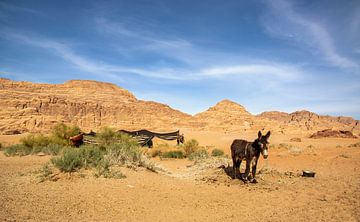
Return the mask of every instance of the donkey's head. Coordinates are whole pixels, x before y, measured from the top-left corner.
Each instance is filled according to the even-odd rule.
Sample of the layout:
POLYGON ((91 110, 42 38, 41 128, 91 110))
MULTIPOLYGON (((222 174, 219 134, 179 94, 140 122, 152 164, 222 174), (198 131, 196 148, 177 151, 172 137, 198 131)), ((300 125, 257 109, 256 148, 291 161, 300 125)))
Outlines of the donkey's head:
POLYGON ((267 145, 269 144, 268 139, 270 135, 270 130, 264 137, 261 132, 260 130, 258 133, 258 138, 253 142, 257 143, 255 145, 257 146, 264 158, 265 160, 268 156, 268 147, 267 145))

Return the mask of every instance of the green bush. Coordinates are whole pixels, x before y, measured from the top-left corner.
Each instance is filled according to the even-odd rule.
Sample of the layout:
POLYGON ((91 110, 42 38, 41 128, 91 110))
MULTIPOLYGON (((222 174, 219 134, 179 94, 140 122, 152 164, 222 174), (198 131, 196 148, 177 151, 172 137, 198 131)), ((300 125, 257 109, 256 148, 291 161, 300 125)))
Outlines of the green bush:
POLYGON ((185 154, 187 157, 191 155, 193 153, 199 149, 199 144, 197 140, 193 139, 190 140, 186 142, 185 141, 184 148, 185 154))
POLYGON ((85 145, 87 146, 83 146, 80 148, 81 154, 80 154, 83 161, 83 165, 85 168, 92 167, 96 167, 100 164, 104 157, 104 153, 106 153, 98 148, 100 147, 89 145, 85 145))
POLYGON ((53 129, 51 138, 52 142, 53 143, 61 145, 70 145, 69 138, 76 135, 80 134, 81 131, 79 127, 77 126, 72 126, 66 125, 63 123, 62 123, 55 125, 55 127, 53 129))
POLYGON ((61 151, 64 147, 65 149, 67 148, 63 146, 58 144, 50 144, 44 147, 42 147, 41 152, 42 152, 48 155, 56 155, 60 154, 61 151))
POLYGON ((63 153, 60 157, 53 157, 51 160, 51 161, 54 165, 56 167, 62 172, 72 172, 77 170, 81 168, 84 164, 84 162, 82 156, 82 152, 80 149, 76 149, 68 148, 70 149, 65 149, 63 153))
POLYGON ((103 176, 105 178, 112 178, 119 179, 127 177, 119 170, 111 170, 110 167, 111 166, 109 161, 105 159, 103 159, 98 165, 96 168, 96 171, 94 175, 95 177, 99 177, 103 176))
POLYGON ((51 139, 49 137, 45 136, 42 134, 30 134, 24 137, 20 140, 23 145, 29 147, 33 148, 34 147, 43 147, 48 145, 51 143, 51 139))
POLYGON ((215 157, 222 156, 224 155, 224 151, 219 149, 216 149, 212 150, 211 156, 215 157))
POLYGON ((107 127, 102 127, 104 128, 101 128, 99 132, 98 132, 96 136, 101 146, 105 146, 116 142, 118 138, 118 133, 116 132, 111 128, 107 127))
POLYGON ((21 156, 30 155, 32 152, 33 148, 26 146, 22 144, 14 144, 16 145, 12 145, 6 148, 5 147, 4 154, 7 156, 13 156, 17 155, 21 156))
POLYGON ((175 150, 177 151, 168 151, 161 154, 161 157, 164 158, 173 158, 180 159, 185 158, 184 152, 180 150, 175 150))
POLYGON ((111 164, 135 164, 139 162, 141 154, 141 150, 137 144, 129 143, 123 141, 123 142, 113 144, 106 146, 107 158, 110 160, 111 164))
POLYGON ((203 149, 199 150, 198 150, 192 153, 188 156, 189 160, 195 160, 204 159, 209 157, 209 155, 207 151, 203 149))

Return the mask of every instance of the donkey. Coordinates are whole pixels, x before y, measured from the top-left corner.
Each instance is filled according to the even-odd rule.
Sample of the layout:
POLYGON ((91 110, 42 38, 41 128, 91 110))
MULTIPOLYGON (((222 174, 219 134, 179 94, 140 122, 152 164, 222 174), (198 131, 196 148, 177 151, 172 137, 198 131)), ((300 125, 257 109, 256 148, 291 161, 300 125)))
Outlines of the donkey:
POLYGON ((260 130, 258 133, 258 138, 253 142, 249 142, 245 140, 237 139, 234 140, 231 146, 231 152, 233 163, 233 169, 234 175, 233 179, 235 179, 238 172, 240 175, 240 167, 242 160, 246 159, 246 167, 245 174, 243 174, 241 179, 245 182, 249 182, 248 181, 256 183, 255 177, 257 164, 261 152, 265 160, 268 156, 268 149, 267 145, 269 144, 268 139, 270 135, 270 130, 264 137, 260 130), (250 171, 250 165, 252 168, 252 175, 249 175, 250 171))

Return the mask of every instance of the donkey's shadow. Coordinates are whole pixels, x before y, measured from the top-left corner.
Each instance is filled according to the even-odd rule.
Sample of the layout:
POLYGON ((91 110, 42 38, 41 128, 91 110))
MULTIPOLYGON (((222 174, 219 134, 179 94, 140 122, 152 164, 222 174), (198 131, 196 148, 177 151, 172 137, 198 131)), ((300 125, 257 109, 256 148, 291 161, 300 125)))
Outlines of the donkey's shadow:
POLYGON ((239 173, 236 178, 235 177, 235 173, 233 167, 232 167, 228 165, 228 166, 223 165, 218 168, 224 169, 223 170, 226 174, 228 176, 232 179, 237 179, 238 179, 244 182, 248 182, 244 180, 243 177, 245 174, 246 173, 241 173, 240 171, 240 175, 239 173))

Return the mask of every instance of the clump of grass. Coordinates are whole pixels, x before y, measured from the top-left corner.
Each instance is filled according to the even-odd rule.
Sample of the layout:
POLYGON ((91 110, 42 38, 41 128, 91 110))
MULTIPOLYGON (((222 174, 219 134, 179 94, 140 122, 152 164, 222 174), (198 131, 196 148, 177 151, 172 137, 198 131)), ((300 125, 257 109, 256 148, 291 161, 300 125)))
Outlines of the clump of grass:
POLYGON ((83 160, 81 153, 83 152, 79 149, 65 149, 61 156, 59 157, 55 157, 51 159, 51 163, 53 163, 55 167, 56 167, 62 172, 73 172, 79 169, 84 166, 84 158, 83 160))
POLYGON ((185 155, 183 151, 179 150, 174 150, 172 151, 168 151, 161 154, 161 157, 164 158, 170 158, 181 159, 185 158, 185 155))
POLYGON ((220 149, 213 149, 211 155, 211 156, 216 157, 223 156, 224 155, 224 151, 220 149))
POLYGON ((25 146, 32 148, 37 147, 44 147, 52 143, 51 139, 49 137, 45 136, 42 134, 28 134, 28 135, 22 138, 21 138, 20 142, 25 146))
POLYGON ((4 154, 7 156, 17 156, 15 155, 22 156, 29 155, 31 154, 33 149, 32 147, 28 147, 22 144, 14 144, 16 145, 12 145, 6 148, 5 147, 4 154))
POLYGON ((47 180, 53 180, 52 175, 53 175, 53 171, 50 165, 50 163, 45 163, 47 164, 44 164, 42 168, 37 172, 39 173, 38 178, 41 180, 38 182, 43 182, 47 180))
POLYGON ((187 157, 191 155, 193 153, 199 149, 199 143, 198 141, 194 139, 190 139, 189 141, 185 142, 183 149, 184 149, 185 153, 185 154, 187 157))
POLYGON ((81 130, 80 129, 78 126, 68 125, 67 125, 63 123, 56 124, 52 131, 52 135, 51 137, 52 143, 58 144, 61 145, 70 145, 69 138, 76 135, 80 134, 81 130))
POLYGON ((99 149, 99 147, 91 145, 85 145, 80 148, 80 156, 82 160, 84 168, 87 168, 96 167, 103 161, 105 152, 99 149))
POLYGON ((209 157, 209 155, 207 151, 208 150, 203 149, 199 149, 201 150, 198 150, 192 153, 188 156, 189 160, 196 160, 205 159, 209 157))
POLYGON ((153 150, 150 154, 151 158, 152 157, 162 156, 162 151, 157 149, 155 150, 153 150))
POLYGON ((58 144, 50 144, 44 147, 42 147, 41 152, 42 152, 48 155, 56 155, 60 154, 61 150, 65 148, 67 148, 63 146, 58 144))
POLYGON ((351 148, 355 148, 360 147, 360 142, 354 144, 351 144, 347 147, 351 148))
POLYGON ((98 178, 99 177, 110 178, 121 179, 127 177, 119 170, 111 170, 110 167, 111 166, 109 161, 105 159, 103 159, 103 160, 99 162, 98 166, 96 167, 96 171, 94 175, 94 176, 98 178))

